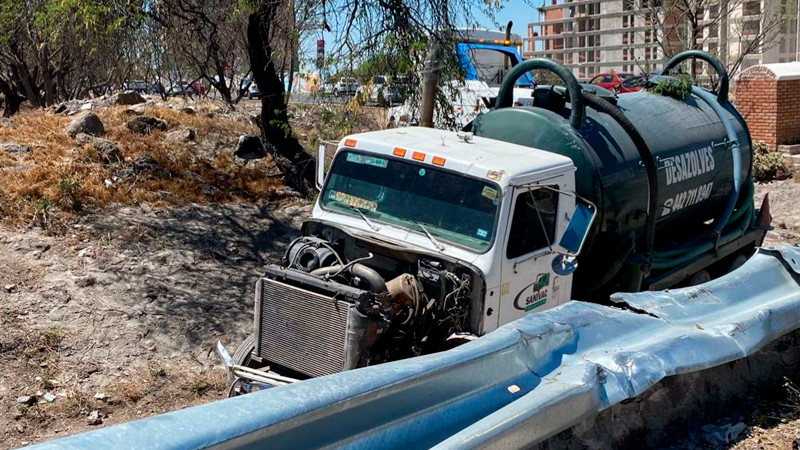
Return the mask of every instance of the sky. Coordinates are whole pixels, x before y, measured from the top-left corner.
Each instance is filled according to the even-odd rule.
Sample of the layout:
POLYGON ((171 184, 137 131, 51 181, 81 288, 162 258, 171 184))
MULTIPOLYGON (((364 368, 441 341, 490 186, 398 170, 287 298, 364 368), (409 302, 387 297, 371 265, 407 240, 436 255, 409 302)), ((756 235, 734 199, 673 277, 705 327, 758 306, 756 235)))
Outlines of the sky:
MULTIPOLYGON (((500 9, 494 12, 494 20, 481 12, 481 7, 473 7, 474 23, 462 25, 467 28, 474 27, 480 29, 499 30, 505 27, 509 20, 513 21, 512 32, 519 35, 524 39, 527 33, 527 24, 534 21, 538 20, 538 14, 534 5, 541 5, 544 0, 500 0, 500 9)), ((332 47, 336 41, 334 33, 312 33, 315 35, 306 37, 305 41, 302 45, 302 51, 307 56, 303 64, 305 70, 314 70, 314 63, 313 58, 316 53, 316 40, 322 37, 325 41, 326 53, 330 52, 332 47)))
POLYGON ((472 9, 479 27, 494 30, 499 30, 498 24, 504 27, 509 20, 513 21, 512 32, 518 34, 524 38, 526 35, 527 24, 538 19, 538 15, 534 5, 538 5, 537 0, 532 0, 531 2, 520 0, 511 0, 507 1, 501 0, 501 9, 495 13, 495 20, 496 24, 488 17, 481 13, 479 8, 472 9))

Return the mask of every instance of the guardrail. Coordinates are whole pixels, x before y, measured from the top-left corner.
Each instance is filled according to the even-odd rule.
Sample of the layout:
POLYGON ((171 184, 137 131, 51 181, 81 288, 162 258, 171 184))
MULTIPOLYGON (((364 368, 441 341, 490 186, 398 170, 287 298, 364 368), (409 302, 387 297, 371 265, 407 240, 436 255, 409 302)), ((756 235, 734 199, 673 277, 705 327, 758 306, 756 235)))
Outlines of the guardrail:
POLYGON ((267 447, 272 448, 309 448, 329 446, 356 448, 467 448, 495 446, 518 448, 533 445, 624 400, 637 397, 665 377, 701 370, 748 356, 774 340, 800 327, 800 247, 782 246, 772 250, 762 250, 735 272, 700 286, 669 291, 617 295, 612 299, 626 308, 613 308, 577 301, 515 321, 475 341, 446 352, 335 374, 39 444, 36 449, 131 448, 163 449, 267 447))

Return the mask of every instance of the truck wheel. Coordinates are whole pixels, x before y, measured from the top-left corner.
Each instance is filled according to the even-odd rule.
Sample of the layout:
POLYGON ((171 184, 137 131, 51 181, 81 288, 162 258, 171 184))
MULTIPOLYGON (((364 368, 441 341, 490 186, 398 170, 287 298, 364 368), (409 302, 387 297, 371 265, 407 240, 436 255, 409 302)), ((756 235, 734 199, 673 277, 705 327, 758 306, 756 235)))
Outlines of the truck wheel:
POLYGON ((739 253, 732 259, 730 264, 728 268, 728 273, 732 272, 742 266, 748 259, 748 258, 745 254, 739 253))
POLYGON ((701 270, 693 275, 689 280, 686 285, 687 287, 699 285, 707 282, 711 280, 710 273, 706 270, 701 270))
MULTIPOLYGON (((234 365, 249 366, 252 355, 255 349, 255 339, 254 334, 250 334, 237 348, 232 357, 234 365)), ((241 395, 240 393, 236 391, 234 384, 236 384, 238 378, 231 373, 228 373, 226 386, 229 398, 230 397, 241 395)))

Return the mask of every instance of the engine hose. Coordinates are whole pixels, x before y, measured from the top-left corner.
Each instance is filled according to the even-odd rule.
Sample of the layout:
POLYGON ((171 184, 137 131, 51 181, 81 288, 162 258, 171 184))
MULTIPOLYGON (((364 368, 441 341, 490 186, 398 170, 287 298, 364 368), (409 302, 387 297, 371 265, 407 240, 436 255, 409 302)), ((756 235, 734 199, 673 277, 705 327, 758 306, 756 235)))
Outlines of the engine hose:
POLYGON ((311 272, 311 275, 322 277, 338 273, 343 270, 347 270, 354 276, 358 277, 370 286, 370 291, 374 293, 376 298, 384 311, 391 310, 391 305, 390 296, 384 279, 374 270, 360 263, 352 263, 349 267, 337 265, 319 268, 311 272))
POLYGON ((625 130, 635 145, 646 171, 649 191, 645 230, 642 255, 644 256, 644 272, 647 273, 653 257, 653 253, 659 193, 656 162, 646 142, 634 125, 618 107, 599 97, 583 90, 582 95, 586 104, 596 110, 609 115, 625 130))

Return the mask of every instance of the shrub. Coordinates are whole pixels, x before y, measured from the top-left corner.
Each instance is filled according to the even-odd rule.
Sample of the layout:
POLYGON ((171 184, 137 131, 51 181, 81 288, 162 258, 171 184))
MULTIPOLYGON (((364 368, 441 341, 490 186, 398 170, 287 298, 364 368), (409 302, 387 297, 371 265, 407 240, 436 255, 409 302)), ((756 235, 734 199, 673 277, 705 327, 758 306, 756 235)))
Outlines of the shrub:
POLYGON ((762 182, 789 178, 792 174, 792 168, 783 155, 770 150, 768 146, 763 142, 758 142, 753 144, 753 168, 752 173, 755 180, 762 182))
POLYGON ((663 77, 655 85, 648 87, 649 91, 657 94, 674 98, 678 100, 683 100, 691 93, 692 81, 688 75, 680 74, 674 78, 663 77))

